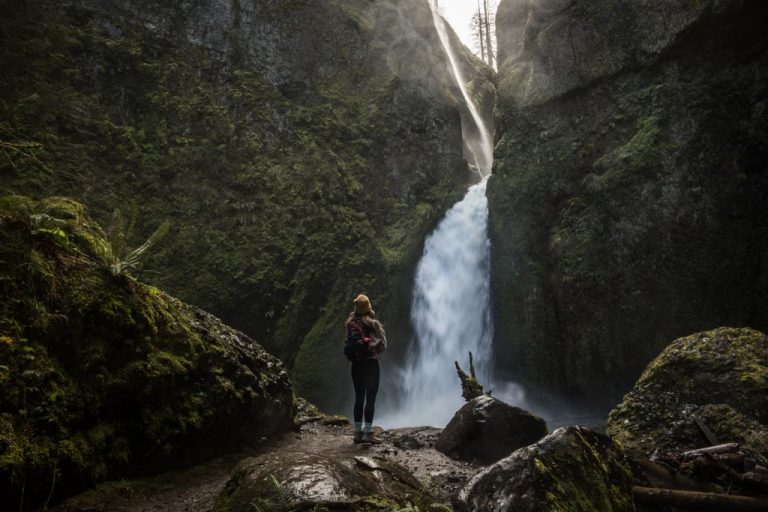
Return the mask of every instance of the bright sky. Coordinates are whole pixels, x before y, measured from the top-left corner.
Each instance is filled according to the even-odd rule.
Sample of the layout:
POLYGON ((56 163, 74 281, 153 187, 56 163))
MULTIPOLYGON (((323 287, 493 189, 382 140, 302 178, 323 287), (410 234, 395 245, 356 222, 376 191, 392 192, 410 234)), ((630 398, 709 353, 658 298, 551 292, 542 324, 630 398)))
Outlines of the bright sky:
MULTIPOLYGON (((438 0, 442 12, 444 17, 451 25, 464 44, 472 50, 474 50, 470 35, 470 26, 472 15, 478 10, 478 0, 438 0)), ((495 13, 495 8, 498 2, 497 0, 489 0, 489 9, 491 13, 495 13)))

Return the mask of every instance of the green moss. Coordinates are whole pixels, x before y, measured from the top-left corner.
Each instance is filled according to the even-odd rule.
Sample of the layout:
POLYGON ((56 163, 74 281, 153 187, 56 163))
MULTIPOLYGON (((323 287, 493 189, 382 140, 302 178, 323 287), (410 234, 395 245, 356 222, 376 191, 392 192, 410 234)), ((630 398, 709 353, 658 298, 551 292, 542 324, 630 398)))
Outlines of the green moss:
POLYGON ((578 440, 573 448, 565 450, 559 454, 551 454, 544 463, 540 458, 535 458, 535 464, 547 483, 542 485, 544 489, 549 489, 545 494, 546 510, 557 511, 565 511, 614 510, 618 511, 631 510, 631 497, 627 492, 626 485, 631 474, 630 468, 620 451, 594 436, 586 436, 581 432, 575 432, 578 440))
POLYGON ((510 374, 577 397, 603 390, 596 398, 612 405, 631 387, 644 368, 672 338, 724 324, 763 327, 766 291, 759 280, 765 244, 764 228, 753 220, 765 217, 764 182, 738 170, 749 154, 765 152, 762 122, 742 124, 742 119, 752 119, 752 70, 725 65, 734 59, 720 55, 721 61, 679 59, 637 72, 631 70, 546 105, 510 108, 501 117, 508 122, 496 150, 497 166, 488 186, 494 300, 498 314, 494 321, 500 366, 510 374), (725 106, 721 98, 726 88, 734 101, 725 106), (748 249, 743 240, 761 240, 748 249), (731 72, 739 74, 739 80, 732 80, 731 72))
POLYGON ((765 425, 767 420, 768 362, 766 355, 766 338, 763 333, 750 329, 719 328, 677 339, 649 364, 633 389, 609 415, 608 432, 627 446, 648 453, 658 450, 683 450, 697 448, 704 442, 695 420, 703 421, 719 438, 738 441, 762 458, 768 458, 768 430, 765 425))
MULTIPOLYGON (((230 444, 290 427, 291 388, 277 361, 266 355, 251 341, 239 340, 237 349, 227 341, 242 336, 198 311, 124 274, 115 275, 90 253, 91 244, 107 244, 103 234, 80 205, 59 199, 36 201, 4 196, 0 200, 0 292, 11 300, 0 302, 0 375, 4 391, 0 399, 0 494, 5 502, 18 502, 21 486, 27 489, 27 507, 38 505, 53 487, 57 496, 61 488, 51 481, 53 473, 59 481, 87 484, 139 468, 160 467, 187 455, 190 440, 216 437, 226 418, 242 416, 236 427, 227 428, 226 438, 212 444, 230 444), (56 236, 67 244, 51 239, 51 229, 40 233, 39 220, 43 214, 47 223, 57 223, 56 236), (252 434, 238 433, 240 420, 248 424, 252 434), (261 411, 278 419, 260 422, 261 411)), ((79 485, 70 484, 67 492, 77 490, 79 485)))
MULTIPOLYGON (((241 55, 222 55, 179 39, 158 40, 155 34, 123 19, 43 0, 31 3, 14 0, 0 23, 0 57, 11 80, 0 82, 0 138, 17 147, 0 160, 0 186, 9 193, 40 195, 62 194, 80 200, 103 226, 110 226, 114 209, 135 203, 140 208, 134 236, 125 243, 139 245, 164 218, 174 220, 167 238, 147 256, 136 276, 155 281, 185 300, 212 312, 265 343, 290 366, 302 349, 333 333, 325 311, 338 311, 360 288, 368 287, 385 312, 397 310, 398 282, 390 276, 407 276, 415 265, 423 235, 464 187, 468 175, 458 147, 443 148, 460 130, 455 109, 397 70, 405 66, 392 60, 389 42, 402 39, 403 30, 392 31, 376 17, 392 15, 387 5, 323 0, 312 9, 313 26, 292 44, 292 52, 316 53, 332 33, 334 58, 327 70, 296 86, 271 82, 272 72, 255 66, 241 55)), ((306 3, 257 4, 255 17, 279 33, 295 34, 293 27, 308 14, 306 3)), ((110 260, 98 233, 82 230, 87 243, 71 240, 96 259, 110 260)), ((70 219, 82 214, 64 200, 48 214, 57 219, 67 210, 70 219)), ((431 59, 432 48, 419 41, 408 61, 431 59)), ((296 73, 307 72, 298 61, 296 73)))
POLYGON ((535 510, 545 512, 590 512, 595 510, 621 512, 634 510, 631 491, 632 473, 626 456, 621 446, 604 435, 581 427, 565 427, 557 430, 537 443, 516 452, 498 464, 488 468, 461 492, 465 507, 470 504, 477 509, 494 508, 504 499, 509 510, 535 510))

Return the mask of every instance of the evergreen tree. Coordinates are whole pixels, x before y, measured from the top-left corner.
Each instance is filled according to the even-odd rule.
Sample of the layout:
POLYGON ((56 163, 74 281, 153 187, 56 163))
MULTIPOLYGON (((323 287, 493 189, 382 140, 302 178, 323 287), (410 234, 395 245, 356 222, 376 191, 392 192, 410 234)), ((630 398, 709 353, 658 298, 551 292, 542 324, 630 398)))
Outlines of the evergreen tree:
POLYGON ((493 68, 495 59, 495 44, 491 34, 495 34, 495 4, 486 0, 477 0, 478 8, 471 20, 471 31, 474 50, 480 54, 482 60, 493 68))

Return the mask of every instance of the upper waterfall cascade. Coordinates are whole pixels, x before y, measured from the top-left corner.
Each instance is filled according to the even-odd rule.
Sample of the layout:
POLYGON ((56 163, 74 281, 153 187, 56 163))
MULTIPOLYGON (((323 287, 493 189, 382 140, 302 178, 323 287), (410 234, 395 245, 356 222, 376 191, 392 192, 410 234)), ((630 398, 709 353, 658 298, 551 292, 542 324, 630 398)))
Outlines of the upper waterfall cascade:
POLYGON ((464 127, 463 135, 473 157, 475 166, 482 177, 490 175, 493 161, 493 141, 490 132, 466 86, 466 80, 463 74, 450 39, 446 22, 438 13, 436 0, 430 0, 433 22, 444 50, 448 58, 453 75, 461 92, 462 98, 471 116, 474 127, 464 127), (476 134, 466 128, 476 128, 476 134))
POLYGON ((387 426, 420 425, 444 426, 462 404, 459 382, 453 369, 454 361, 466 362, 469 350, 473 353, 477 370, 484 384, 490 384, 491 374, 490 355, 492 335, 489 288, 490 246, 487 233, 488 207, 485 191, 492 165, 493 147, 490 133, 468 91, 448 35, 444 20, 438 15, 434 0, 431 4, 434 23, 464 101, 475 125, 471 130, 463 129, 465 141, 475 159, 473 163, 483 178, 480 182, 470 187, 464 198, 449 210, 436 229, 426 240, 423 255, 416 272, 411 310, 411 318, 416 338, 410 348, 405 367, 400 370, 402 397, 395 410, 381 420, 387 426))

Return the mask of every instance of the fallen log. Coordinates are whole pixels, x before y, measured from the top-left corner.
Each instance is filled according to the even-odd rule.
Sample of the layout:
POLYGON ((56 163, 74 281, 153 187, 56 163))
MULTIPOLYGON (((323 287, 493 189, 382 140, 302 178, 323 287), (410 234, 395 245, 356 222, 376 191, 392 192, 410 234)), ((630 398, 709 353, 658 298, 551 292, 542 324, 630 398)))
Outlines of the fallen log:
POLYGON ((687 451, 683 453, 683 457, 694 457, 707 454, 711 455, 737 452, 740 447, 738 443, 726 443, 719 445, 696 449, 687 451))
POLYGON ((725 512, 733 512, 754 511, 765 512, 768 508, 768 499, 745 496, 681 490, 677 490, 634 486, 633 491, 635 502, 646 505, 677 506, 684 508, 692 508, 698 511, 725 512))
POLYGON ((707 492, 716 492, 721 491, 721 488, 715 484, 710 482, 700 482, 678 472, 673 472, 661 465, 644 458, 638 457, 633 457, 633 461, 640 469, 645 477, 651 485, 657 488, 680 489, 707 492))

